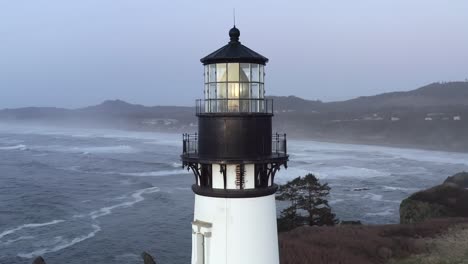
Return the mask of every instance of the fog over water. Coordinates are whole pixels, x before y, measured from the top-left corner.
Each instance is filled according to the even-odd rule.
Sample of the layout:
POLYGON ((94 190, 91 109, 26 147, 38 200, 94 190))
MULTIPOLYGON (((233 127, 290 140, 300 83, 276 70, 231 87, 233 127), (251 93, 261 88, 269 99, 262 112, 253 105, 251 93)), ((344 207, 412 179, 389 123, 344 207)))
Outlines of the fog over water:
MULTIPOLYGON (((161 263, 187 263, 190 259, 191 238, 190 227, 193 211, 193 194, 190 187, 194 180, 191 173, 181 169, 179 158, 181 150, 181 136, 177 134, 149 133, 108 130, 17 126, 0 124, 0 263, 24 263, 41 254, 51 263, 140 263, 139 254, 144 250, 154 254, 161 263)), ((398 223, 399 202, 413 192, 440 183, 448 176, 463 170, 468 170, 468 154, 358 145, 339 144, 290 140, 289 145, 290 160, 288 169, 280 171, 276 181, 280 183, 309 172, 316 173, 322 182, 328 182, 332 186, 330 204, 338 217, 345 220, 360 220, 369 224, 388 223, 398 223)))

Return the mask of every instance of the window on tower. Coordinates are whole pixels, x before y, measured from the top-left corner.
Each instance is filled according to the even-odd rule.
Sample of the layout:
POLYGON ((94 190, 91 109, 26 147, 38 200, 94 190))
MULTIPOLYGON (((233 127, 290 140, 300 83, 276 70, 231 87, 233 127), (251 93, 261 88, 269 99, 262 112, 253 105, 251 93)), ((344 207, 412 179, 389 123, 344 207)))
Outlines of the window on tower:
POLYGON ((264 91, 264 66, 259 64, 249 63, 217 63, 213 64, 205 65, 204 77, 205 83, 205 95, 204 106, 199 106, 206 112, 265 112, 264 91))

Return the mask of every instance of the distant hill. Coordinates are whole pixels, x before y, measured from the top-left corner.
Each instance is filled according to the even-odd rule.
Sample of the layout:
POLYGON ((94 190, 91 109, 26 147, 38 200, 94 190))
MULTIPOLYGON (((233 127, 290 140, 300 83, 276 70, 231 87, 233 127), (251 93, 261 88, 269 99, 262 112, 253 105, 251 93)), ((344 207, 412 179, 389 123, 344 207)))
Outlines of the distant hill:
MULTIPOLYGON (((289 136, 318 140, 348 142, 385 145, 421 147, 435 149, 444 149, 468 152, 468 82, 450 82, 448 83, 434 83, 412 91, 387 93, 371 96, 365 96, 345 101, 331 102, 324 102, 317 100, 308 100, 293 96, 270 96, 274 101, 275 117, 273 123, 276 131, 287 132, 289 136)), ((197 130, 197 121, 194 107, 166 106, 146 106, 128 103, 121 100, 108 100, 98 105, 75 109, 69 109, 46 107, 31 107, 0 110, 0 121, 17 122, 32 122, 36 123, 85 127, 98 127, 149 131, 160 130, 171 132, 193 132, 197 130)))
POLYGON ((327 109, 330 110, 336 108, 348 111, 376 110, 381 109, 395 109, 404 108, 408 109, 429 108, 435 109, 440 108, 446 109, 450 107, 464 107, 468 106, 468 82, 452 82, 448 83, 434 83, 409 92, 398 92, 386 93, 373 96, 366 96, 341 102, 327 103, 327 109))
POLYGON ((439 109, 462 108, 468 106, 468 82, 448 82, 446 83, 433 83, 415 90, 404 92, 397 92, 385 93, 372 96, 364 96, 349 100, 324 103, 320 101, 307 100, 293 96, 283 97, 271 96, 275 101, 276 110, 291 110, 311 112, 313 111, 324 112, 375 111, 396 109, 394 110, 410 109, 414 110, 423 108, 432 109, 439 109))

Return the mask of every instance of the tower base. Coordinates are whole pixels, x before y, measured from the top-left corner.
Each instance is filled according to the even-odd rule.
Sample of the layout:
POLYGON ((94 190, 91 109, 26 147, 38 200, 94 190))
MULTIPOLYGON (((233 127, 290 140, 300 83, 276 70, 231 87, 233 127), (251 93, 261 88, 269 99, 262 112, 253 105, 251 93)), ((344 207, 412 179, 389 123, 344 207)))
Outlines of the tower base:
POLYGON ((194 222, 192 222, 192 264, 279 264, 278 241, 276 217, 275 194, 271 195, 253 198, 218 198, 199 195, 195 194, 195 199, 194 222))

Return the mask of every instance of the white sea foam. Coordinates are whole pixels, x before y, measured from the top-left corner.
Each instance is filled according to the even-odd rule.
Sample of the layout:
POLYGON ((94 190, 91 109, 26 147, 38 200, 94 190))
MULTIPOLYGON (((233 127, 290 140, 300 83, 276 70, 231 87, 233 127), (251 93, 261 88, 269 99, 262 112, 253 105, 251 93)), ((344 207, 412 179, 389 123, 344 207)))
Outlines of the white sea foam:
POLYGON ((366 213, 365 215, 368 216, 386 216, 393 215, 394 213, 394 209, 391 209, 389 208, 383 211, 377 212, 366 213))
POLYGON ((182 167, 182 163, 180 163, 174 162, 173 164, 172 162, 172 167, 178 168, 182 167))
POLYGON ((27 150, 27 149, 26 145, 22 144, 18 144, 20 145, 8 146, 0 147, 0 150, 27 150))
POLYGON ((468 153, 463 153, 440 151, 423 150, 407 148, 401 148, 367 145, 348 144, 308 141, 288 140, 289 152, 299 156, 303 156, 305 160, 327 160, 330 158, 342 158, 346 157, 352 159, 360 159, 359 157, 361 153, 366 154, 372 153, 376 158, 391 159, 397 159, 401 158, 411 160, 427 162, 454 164, 461 164, 468 165, 468 153), (338 151, 338 156, 334 157, 334 153, 329 151, 338 151), (343 152, 347 152, 347 154, 343 156, 343 152), (310 159, 306 159, 308 155, 310 159))
POLYGON ((15 239, 11 239, 6 241, 7 242, 1 242, 0 240, 0 245, 4 245, 7 246, 15 242, 23 240, 28 240, 36 238, 33 236, 21 236, 15 239))
POLYGON ((0 132, 19 134, 53 135, 59 135, 83 138, 106 138, 125 139, 150 140, 157 144, 170 145, 180 145, 180 135, 178 134, 158 132, 143 132, 129 131, 110 129, 103 129, 81 128, 79 129, 53 126, 21 125, 3 124, 0 127, 0 132))
POLYGON ((100 146, 77 146, 71 147, 67 145, 36 145, 28 147, 28 149, 40 151, 54 152, 65 153, 78 153, 87 155, 90 154, 105 154, 132 153, 136 153, 140 151, 132 146, 126 145, 100 146))
POLYGON ((383 195, 371 193, 367 193, 361 198, 364 199, 369 199, 373 201, 389 203, 397 203, 397 204, 401 203, 401 200, 391 200, 383 199, 383 195))
POLYGON ((35 223, 25 224, 9 230, 3 231, 5 232, 0 233, 0 239, 6 236, 14 233, 23 229, 28 228, 32 228, 41 227, 45 226, 52 225, 64 222, 66 220, 54 220, 49 222, 43 223, 35 223))
MULTIPOLYGON (((46 246, 46 247, 27 253, 19 253, 17 256, 24 258, 32 258, 46 253, 55 252, 61 250, 88 239, 94 237, 100 230, 101 232, 101 227, 95 223, 92 225, 93 231, 83 236, 76 237, 72 239, 65 239, 61 236, 56 237, 54 240, 48 240, 46 246)), ((94 220, 100 217, 111 214, 114 209, 131 207, 131 206, 144 200, 143 195, 158 192, 160 188, 156 187, 149 188, 138 190, 133 193, 129 196, 125 197, 117 197, 120 199, 127 198, 131 198, 131 200, 117 204, 112 206, 104 207, 98 210, 93 211, 87 215, 94 220)), ((58 223, 58 221, 64 221, 62 220, 58 220, 52 222, 41 224, 31 224, 27 227, 36 227, 43 226, 47 224, 58 223)), ((7 232, 2 233, 3 236, 14 232, 26 227, 23 226, 10 230, 7 232)), ((85 215, 76 215, 72 218, 81 218, 85 217, 85 215)))
POLYGON ((333 199, 335 200, 330 200, 329 203, 329 205, 333 205, 339 203, 344 202, 344 199, 333 199))
POLYGON ((83 241, 93 237, 101 230, 100 226, 93 224, 92 226, 93 230, 89 233, 83 236, 76 237, 70 240, 69 239, 65 239, 61 237, 56 237, 59 238, 53 241, 54 246, 39 249, 32 252, 26 253, 20 253, 16 255, 23 258, 29 258, 27 259, 33 258, 37 256, 43 255, 47 253, 54 252, 67 248, 76 244, 83 241))
POLYGON ((411 192, 419 190, 418 188, 407 188, 403 187, 389 186, 383 186, 384 189, 389 190, 396 191, 400 191, 411 192))
POLYGON ((188 173, 187 171, 183 170, 162 170, 160 171, 155 171, 143 172, 123 173, 118 173, 118 174, 127 176, 144 177, 153 177, 162 176, 173 175, 184 174, 188 173))
POLYGON ((277 178, 281 181, 288 180, 311 173, 318 177, 320 179, 327 179, 350 178, 362 178, 385 177, 390 176, 390 173, 382 171, 366 168, 361 167, 345 166, 327 166, 315 167, 311 166, 309 169, 298 167, 292 167, 285 170, 280 171, 277 178))
MULTIPOLYGON (((31 258, 48 253, 58 251, 74 245, 78 243, 91 238, 101 231, 101 227, 97 224, 93 222, 92 226, 93 230, 88 234, 70 239, 59 236, 55 237, 55 239, 45 239, 43 244, 36 244, 43 247, 28 253, 20 253, 16 255, 23 258, 31 258)), ((130 199, 130 200, 110 206, 99 209, 85 215, 82 214, 73 216, 73 218, 78 218, 89 217, 93 220, 103 216, 111 214, 113 210, 120 208, 127 208, 144 200, 144 195, 160 191, 158 187, 151 187, 135 191, 126 197, 117 197, 120 199, 130 199)), ((41 227, 65 222, 65 220, 56 220, 46 223, 36 223, 23 225, 3 232, 0 234, 0 238, 4 237, 26 228, 30 228, 41 227)), ((28 237, 24 236, 17 238, 8 240, 8 241, 0 243, 5 245, 6 243, 10 244, 20 240, 31 239, 34 237, 28 237)))
POLYGON ((89 215, 92 219, 94 219, 107 215, 111 214, 114 209, 121 208, 126 208, 130 207, 139 202, 143 201, 144 199, 143 195, 146 194, 158 192, 160 189, 157 187, 152 187, 150 188, 142 189, 137 191, 132 194, 131 193, 132 200, 121 203, 114 205, 102 208, 91 212, 89 215))
POLYGON ((365 199, 369 199, 375 201, 382 201, 383 199, 383 195, 370 193, 365 194, 362 198, 365 199))
POLYGON ((117 146, 111 146, 91 147, 76 147, 70 148, 68 149, 72 151, 70 152, 80 152, 84 154, 94 154, 115 153, 133 153, 138 152, 138 150, 130 146, 126 145, 119 145, 117 146))

